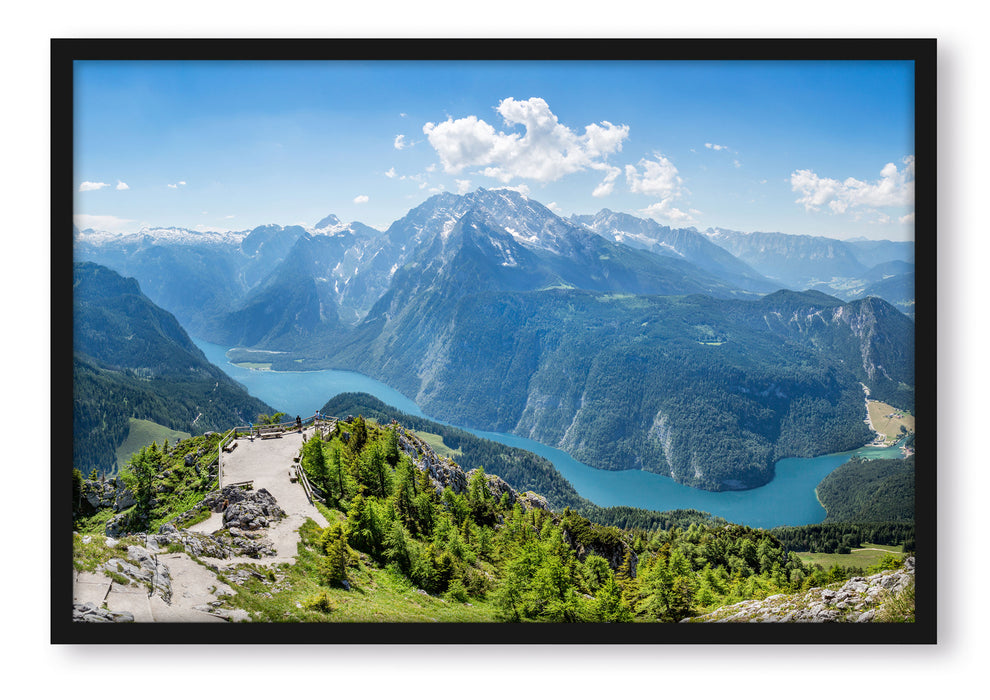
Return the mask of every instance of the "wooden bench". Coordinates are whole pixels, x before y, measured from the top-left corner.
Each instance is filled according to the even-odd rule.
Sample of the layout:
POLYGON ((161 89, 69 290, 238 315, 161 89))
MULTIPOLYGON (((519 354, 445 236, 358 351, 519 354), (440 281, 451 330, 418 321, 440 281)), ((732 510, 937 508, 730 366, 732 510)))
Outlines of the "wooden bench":
POLYGON ((260 427, 255 430, 257 430, 257 434, 261 439, 276 438, 280 438, 282 435, 282 429, 279 427, 272 427, 260 428, 260 427))

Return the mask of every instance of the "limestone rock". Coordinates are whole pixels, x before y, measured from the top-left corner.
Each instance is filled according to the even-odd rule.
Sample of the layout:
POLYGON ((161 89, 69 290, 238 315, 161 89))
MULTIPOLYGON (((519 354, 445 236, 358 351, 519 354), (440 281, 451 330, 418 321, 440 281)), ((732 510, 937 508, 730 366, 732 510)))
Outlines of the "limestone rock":
POLYGON ((171 577, 168 567, 163 563, 158 561, 154 553, 143 547, 132 545, 127 548, 126 559, 113 558, 97 567, 97 571, 103 571, 112 577, 122 576, 135 585, 143 585, 162 598, 166 603, 170 602, 172 593, 171 582, 171 577))
POLYGON ((261 489, 257 491, 248 492, 244 498, 228 506, 223 512, 223 523, 225 528, 235 528, 241 530, 258 530, 280 520, 286 516, 285 512, 280 508, 272 494, 265 489, 261 489))
POLYGON ((93 510, 98 510, 113 507, 116 499, 117 488, 114 480, 105 481, 97 480, 84 480, 81 489, 81 495, 93 510))
POLYGON ((132 613, 128 612, 113 612, 104 608, 100 608, 90 601, 85 603, 74 603, 72 616, 73 622, 80 622, 115 623, 134 622, 134 617, 132 613))
POLYGON ((883 607, 885 598, 903 591, 913 584, 915 573, 915 558, 910 556, 899 570, 882 572, 869 577, 853 577, 837 588, 814 588, 802 594, 771 596, 763 600, 750 600, 723 607, 700 617, 686 618, 681 622, 805 622, 818 623, 841 622, 870 622, 875 620, 883 607))

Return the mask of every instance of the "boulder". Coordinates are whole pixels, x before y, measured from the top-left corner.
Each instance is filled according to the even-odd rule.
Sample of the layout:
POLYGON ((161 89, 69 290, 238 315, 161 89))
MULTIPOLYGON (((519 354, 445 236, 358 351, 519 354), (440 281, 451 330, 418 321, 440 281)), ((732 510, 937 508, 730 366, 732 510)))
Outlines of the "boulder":
POLYGON ((223 524, 226 529, 235 528, 241 530, 257 530, 265 527, 284 518, 287 514, 278 506, 274 497, 265 488, 257 491, 245 492, 246 496, 240 500, 227 506, 223 513, 223 524))

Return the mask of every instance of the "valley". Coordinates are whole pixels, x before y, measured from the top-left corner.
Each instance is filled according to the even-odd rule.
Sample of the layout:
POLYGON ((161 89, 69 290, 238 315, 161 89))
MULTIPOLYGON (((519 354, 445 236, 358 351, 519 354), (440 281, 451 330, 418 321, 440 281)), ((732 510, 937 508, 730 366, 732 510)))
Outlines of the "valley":
MULTIPOLYGON (((815 523, 823 520, 827 513, 816 498, 815 488, 826 475, 855 455, 868 459, 897 458, 901 456, 900 448, 861 447, 852 451, 822 455, 811 458, 788 458, 776 461, 774 480, 762 487, 743 491, 708 492, 678 484, 667 476, 638 470, 605 471, 593 468, 563 451, 517 435, 466 428, 467 432, 487 440, 522 449, 547 459, 580 496, 600 506, 628 506, 655 511, 694 509, 754 527, 769 527, 815 523)), ((356 373, 325 370, 306 372, 255 372, 228 364, 224 347, 198 340, 197 344, 211 361, 247 387, 252 394, 281 407, 292 415, 311 416, 314 411, 371 416, 393 417, 408 426, 414 417, 428 420, 421 409, 406 397, 386 385, 356 373), (316 409, 309 408, 320 402, 322 396, 333 397, 340 394, 351 396, 325 402, 316 409)), ((465 468, 493 465, 465 462, 465 468)))
MULTIPOLYGON (((523 437, 560 450, 597 470, 651 472, 693 489, 715 492, 746 490, 772 483, 780 459, 846 452, 869 442, 858 385, 867 384, 874 398, 913 411, 913 321, 878 296, 847 301, 818 291, 769 291, 782 282, 808 281, 809 272, 860 275, 866 258, 906 257, 904 246, 862 246, 815 238, 674 229, 606 210, 593 217, 562 217, 518 191, 479 189, 466 195, 435 194, 383 231, 329 217, 313 228, 273 225, 223 237, 163 229, 153 235, 111 237, 76 231, 76 255, 120 267, 201 338, 229 349, 229 361, 254 371, 352 370, 389 387, 435 418, 472 429, 523 437), (765 252, 762 258, 746 252, 755 240, 765 252)), ((327 393, 305 408, 307 415, 334 394, 327 393)))

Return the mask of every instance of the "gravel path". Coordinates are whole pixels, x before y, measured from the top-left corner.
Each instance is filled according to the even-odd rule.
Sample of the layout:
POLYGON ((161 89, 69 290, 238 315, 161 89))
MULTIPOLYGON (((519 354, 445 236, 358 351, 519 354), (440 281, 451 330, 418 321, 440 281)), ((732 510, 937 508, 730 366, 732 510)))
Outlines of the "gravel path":
MULTIPOLYGON (((241 438, 233 451, 223 455, 223 484, 253 481, 253 489, 268 489, 287 516, 266 533, 274 545, 276 556, 257 559, 246 557, 219 559, 203 557, 202 561, 224 570, 243 562, 267 566, 294 562, 299 538, 298 529, 309 517, 325 528, 327 521, 309 501, 301 484, 290 480, 290 471, 305 439, 311 434, 294 432, 266 440, 241 438)), ((248 619, 243 611, 218 610, 214 613, 209 612, 220 594, 232 592, 211 570, 193 561, 187 554, 159 552, 157 558, 169 568, 172 584, 172 599, 169 605, 158 596, 149 597, 146 588, 113 582, 103 574, 80 573, 75 576, 74 603, 93 603, 98 606, 105 601, 111 611, 132 613, 135 622, 217 622, 248 619)), ((208 534, 222 528, 222 514, 214 513, 210 518, 194 526, 189 530, 208 534)))
MULTIPOLYGON (((256 439, 241 438, 237 440, 239 446, 223 457, 223 484, 252 481, 254 490, 266 489, 270 492, 287 516, 267 532, 274 545, 277 557, 264 559, 265 564, 294 563, 298 540, 298 530, 306 518, 311 518, 323 528, 329 524, 321 513, 309 501, 301 484, 290 480, 290 472, 293 468, 293 458, 299 455, 304 440, 310 433, 287 433, 280 438, 256 439)), ((247 557, 210 561, 219 565, 241 562, 258 562, 258 560, 247 557)), ((202 531, 211 532, 219 527, 211 519, 199 525, 212 529, 202 531)))

